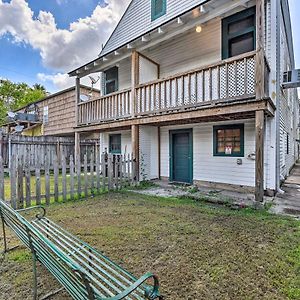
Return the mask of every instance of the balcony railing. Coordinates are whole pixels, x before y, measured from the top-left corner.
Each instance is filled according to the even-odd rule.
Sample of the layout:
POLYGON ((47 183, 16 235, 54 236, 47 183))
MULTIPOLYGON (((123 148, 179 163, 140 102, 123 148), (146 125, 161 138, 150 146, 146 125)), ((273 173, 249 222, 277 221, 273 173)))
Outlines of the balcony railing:
POLYGON ((103 121, 107 121, 116 120, 122 118, 130 117, 132 113, 131 93, 131 89, 127 89, 122 91, 107 95, 100 98, 90 100, 86 102, 82 102, 78 104, 78 124, 81 125, 94 123, 103 121))
POLYGON ((132 100, 132 96, 131 89, 119 92, 93 100, 78 104, 78 125, 80 125, 103 122, 139 116, 151 115, 165 112, 166 113, 174 111, 196 108, 204 105, 208 105, 214 102, 225 102, 234 100, 255 98, 256 88, 255 70, 256 66, 256 52, 254 51, 249 53, 222 61, 212 65, 162 79, 140 85, 135 88, 135 101, 132 100))
POLYGON ((248 55, 220 62, 210 66, 174 76, 166 79, 159 80, 139 86, 136 90, 137 104, 136 111, 138 115, 151 114, 159 112, 177 110, 183 108, 195 107, 208 104, 212 101, 221 100, 227 101, 233 99, 255 97, 255 53, 249 53, 248 55))

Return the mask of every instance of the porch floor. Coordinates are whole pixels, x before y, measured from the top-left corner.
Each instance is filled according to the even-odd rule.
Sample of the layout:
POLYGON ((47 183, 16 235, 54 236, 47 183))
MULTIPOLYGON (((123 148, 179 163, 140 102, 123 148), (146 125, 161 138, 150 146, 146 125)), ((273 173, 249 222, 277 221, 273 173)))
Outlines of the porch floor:
POLYGON ((281 214, 285 214, 294 216, 300 219, 300 162, 298 162, 293 169, 288 177, 284 183, 282 187, 284 194, 277 194, 274 201, 275 205, 272 210, 276 213, 281 214))
MULTIPOLYGON (((153 180, 153 186, 148 188, 144 190, 138 190, 134 192, 140 193, 146 195, 164 197, 172 198, 173 197, 187 197, 192 198, 199 201, 204 201, 213 203, 218 204, 225 204, 233 208, 246 207, 255 207, 258 205, 255 201, 255 195, 222 189, 214 189, 206 187, 190 186, 182 184, 177 184, 164 180, 153 180)), ((273 198, 269 197, 265 197, 265 203, 272 202, 273 198)))

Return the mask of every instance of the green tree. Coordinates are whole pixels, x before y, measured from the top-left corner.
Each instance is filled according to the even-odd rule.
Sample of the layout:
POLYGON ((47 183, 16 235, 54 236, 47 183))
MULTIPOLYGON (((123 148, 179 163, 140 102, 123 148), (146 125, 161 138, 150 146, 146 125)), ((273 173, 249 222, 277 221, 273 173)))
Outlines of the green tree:
POLYGON ((25 83, 14 83, 9 80, 0 80, 0 125, 6 122, 6 116, 8 111, 15 110, 45 97, 47 94, 45 87, 39 84, 36 84, 31 87, 25 83))

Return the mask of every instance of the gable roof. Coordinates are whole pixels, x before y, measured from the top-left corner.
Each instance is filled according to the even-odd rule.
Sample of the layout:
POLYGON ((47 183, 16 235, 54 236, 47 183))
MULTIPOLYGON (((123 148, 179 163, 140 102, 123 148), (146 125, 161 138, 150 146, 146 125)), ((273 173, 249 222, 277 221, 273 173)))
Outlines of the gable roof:
POLYGON ((100 54, 102 56, 114 51, 160 26, 204 3, 211 1, 209 0, 167 0, 167 5, 166 14, 159 18, 153 21, 151 19, 151 6, 152 0, 132 0, 129 5, 123 16, 108 40, 100 54))

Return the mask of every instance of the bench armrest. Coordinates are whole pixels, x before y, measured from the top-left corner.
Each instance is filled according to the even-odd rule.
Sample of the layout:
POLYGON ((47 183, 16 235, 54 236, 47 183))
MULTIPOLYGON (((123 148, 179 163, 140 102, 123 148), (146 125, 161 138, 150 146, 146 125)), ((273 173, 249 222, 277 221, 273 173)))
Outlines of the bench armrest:
POLYGON ((24 212, 37 209, 41 209, 42 211, 42 212, 36 215, 36 216, 37 219, 41 219, 45 217, 46 215, 46 210, 43 206, 39 205, 37 206, 35 206, 23 209, 16 210, 16 212, 24 212))
POLYGON ((134 291, 146 281, 151 278, 153 278, 154 282, 154 284, 153 289, 150 289, 146 291, 145 295, 147 299, 152 300, 156 299, 160 297, 161 297, 159 293, 159 284, 158 277, 155 275, 151 273, 147 273, 144 275, 139 279, 131 286, 118 295, 114 297, 106 299, 104 300, 119 300, 123 299, 134 291))

